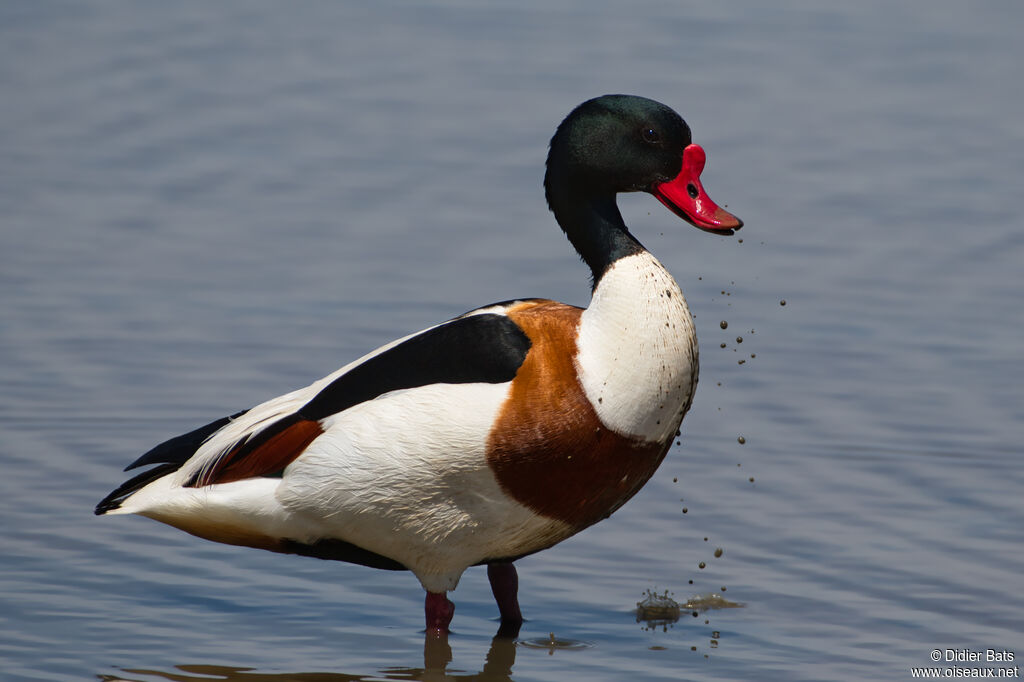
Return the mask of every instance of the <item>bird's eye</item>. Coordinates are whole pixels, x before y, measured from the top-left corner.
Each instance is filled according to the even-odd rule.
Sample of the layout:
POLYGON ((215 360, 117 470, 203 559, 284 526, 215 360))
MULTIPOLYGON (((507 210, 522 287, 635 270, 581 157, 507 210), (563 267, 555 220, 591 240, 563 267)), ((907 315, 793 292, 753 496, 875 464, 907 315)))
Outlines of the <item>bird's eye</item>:
POLYGON ((694 183, 687 183, 687 192, 691 198, 696 199, 699 195, 699 191, 694 183))
POLYGON ((659 143, 661 141, 661 137, 657 130, 647 127, 649 128, 644 128, 642 135, 645 142, 653 144, 659 143))

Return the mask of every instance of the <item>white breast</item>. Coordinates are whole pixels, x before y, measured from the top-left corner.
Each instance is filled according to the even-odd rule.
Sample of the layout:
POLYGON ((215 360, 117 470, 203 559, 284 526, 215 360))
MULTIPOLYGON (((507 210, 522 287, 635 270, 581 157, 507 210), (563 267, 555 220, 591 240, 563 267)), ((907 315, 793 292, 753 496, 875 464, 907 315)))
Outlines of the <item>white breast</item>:
POLYGON ((696 385, 698 369, 698 351, 693 321, 679 285, 651 253, 643 252, 617 260, 603 275, 581 320, 578 344, 577 366, 582 386, 604 425, 617 433, 652 441, 664 441, 673 436, 689 404, 696 385))

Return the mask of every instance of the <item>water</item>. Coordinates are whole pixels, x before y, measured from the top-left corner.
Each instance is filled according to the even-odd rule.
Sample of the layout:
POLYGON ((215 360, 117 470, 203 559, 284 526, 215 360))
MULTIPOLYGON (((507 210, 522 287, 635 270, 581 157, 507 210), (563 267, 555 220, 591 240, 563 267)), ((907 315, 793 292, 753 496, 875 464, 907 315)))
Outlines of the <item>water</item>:
POLYGON ((476 5, 451 2, 409 5, 164 4, 7 2, 0 6, 0 495, 0 659, 4 679, 257 680, 450 679, 500 680, 905 679, 937 649, 1024 651, 1022 418, 1020 180, 1024 173, 1021 7, 1014 3, 860 3, 831 8, 796 1, 682 9, 677 3, 476 5), (681 440, 650 484, 610 520, 519 565, 526 624, 517 644, 493 639, 496 612, 481 569, 468 571, 456 593, 455 632, 445 644, 423 639, 421 590, 410 575, 213 545, 143 519, 93 518, 91 506, 121 480, 118 469, 164 438, 310 381, 385 341, 491 301, 535 294, 585 304, 586 273, 552 223, 539 190, 546 142, 565 113, 583 99, 615 90, 647 95, 678 108, 708 152, 705 187, 748 223, 736 240, 692 231, 647 196, 625 196, 622 210, 635 233, 677 276, 696 315, 702 346, 702 383, 681 440), (717 593, 744 606, 685 616, 671 627, 646 627, 631 611, 648 589, 687 597, 717 593))

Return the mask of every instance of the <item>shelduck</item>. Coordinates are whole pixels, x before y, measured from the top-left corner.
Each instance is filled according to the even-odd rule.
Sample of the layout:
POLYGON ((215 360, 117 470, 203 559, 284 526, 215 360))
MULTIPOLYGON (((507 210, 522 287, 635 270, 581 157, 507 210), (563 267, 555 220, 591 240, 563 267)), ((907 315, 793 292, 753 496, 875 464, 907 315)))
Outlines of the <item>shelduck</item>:
POLYGON ((542 299, 519 299, 482 307, 383 346, 314 383, 159 444, 126 468, 152 467, 122 484, 97 505, 95 514, 139 514, 213 541, 397 570, 410 569, 426 590, 425 612, 427 632, 446 633, 455 609, 447 596, 468 567, 485 564, 504 628, 516 631, 522 622, 513 560, 546 549, 609 516, 637 492, 661 463, 693 398, 698 374, 698 348, 692 318, 677 282, 626 228, 615 201, 618 192, 646 191, 693 226, 718 234, 732 234, 743 222, 711 201, 699 180, 706 159, 684 120, 666 105, 636 96, 608 95, 582 103, 561 123, 551 141, 544 182, 547 201, 558 223, 592 273, 592 300, 586 309, 542 299))

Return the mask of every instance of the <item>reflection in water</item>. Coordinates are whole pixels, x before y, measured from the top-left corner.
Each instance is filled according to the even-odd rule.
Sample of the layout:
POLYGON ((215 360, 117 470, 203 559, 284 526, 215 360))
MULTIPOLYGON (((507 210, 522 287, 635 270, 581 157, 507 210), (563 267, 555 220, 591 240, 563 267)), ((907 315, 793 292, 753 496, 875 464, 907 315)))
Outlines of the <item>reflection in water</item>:
POLYGON ((320 672, 266 673, 249 668, 195 664, 176 666, 175 671, 165 671, 141 669, 124 669, 121 675, 98 674, 98 679, 108 682, 150 682, 154 680, 168 680, 172 682, 352 682, 383 679, 434 682, 449 680, 485 682, 503 682, 511 680, 517 643, 515 635, 507 636, 501 630, 493 639, 480 671, 476 673, 450 672, 447 669, 453 658, 447 635, 425 634, 423 668, 384 668, 370 675, 355 675, 342 673, 320 672))

